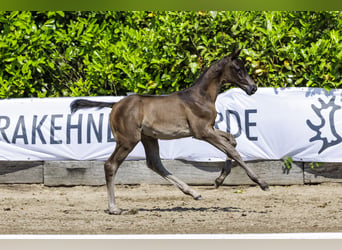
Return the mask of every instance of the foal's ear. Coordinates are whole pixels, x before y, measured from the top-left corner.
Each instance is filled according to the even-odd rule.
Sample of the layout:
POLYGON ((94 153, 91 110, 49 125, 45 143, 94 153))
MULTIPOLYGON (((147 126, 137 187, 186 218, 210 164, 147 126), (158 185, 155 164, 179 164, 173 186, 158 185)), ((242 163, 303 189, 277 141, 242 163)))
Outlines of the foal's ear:
POLYGON ((241 51, 242 50, 238 48, 234 50, 230 55, 231 59, 237 59, 238 58, 241 51))

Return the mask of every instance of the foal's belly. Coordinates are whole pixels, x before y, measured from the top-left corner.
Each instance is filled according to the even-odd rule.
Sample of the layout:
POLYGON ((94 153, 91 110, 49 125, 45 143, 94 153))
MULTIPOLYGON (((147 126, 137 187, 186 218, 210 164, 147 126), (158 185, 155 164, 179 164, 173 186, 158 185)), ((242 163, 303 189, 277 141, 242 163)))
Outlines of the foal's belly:
POLYGON ((183 103, 179 101, 177 96, 173 95, 168 96, 160 96, 152 98, 143 98, 142 115, 142 121, 141 126, 143 134, 154 138, 163 139, 174 139, 191 136, 191 131, 188 124, 187 117, 185 112, 183 103))
POLYGON ((142 132, 143 134, 154 138, 163 139, 175 139, 192 136, 191 135, 190 130, 187 128, 175 126, 162 126, 164 127, 158 126, 143 126, 142 128, 142 132))

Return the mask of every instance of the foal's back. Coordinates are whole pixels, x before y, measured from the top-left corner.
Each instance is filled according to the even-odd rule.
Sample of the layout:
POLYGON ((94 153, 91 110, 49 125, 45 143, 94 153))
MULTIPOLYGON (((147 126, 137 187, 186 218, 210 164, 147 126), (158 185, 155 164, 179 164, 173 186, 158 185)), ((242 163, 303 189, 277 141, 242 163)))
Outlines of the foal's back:
POLYGON ((138 132, 147 136, 160 139, 173 139, 191 136, 189 125, 187 121, 187 114, 185 104, 176 92, 172 94, 163 96, 141 95, 132 95, 125 98, 113 106, 113 108, 110 116, 112 129, 116 137, 115 131, 120 131, 124 133, 136 133, 138 132))

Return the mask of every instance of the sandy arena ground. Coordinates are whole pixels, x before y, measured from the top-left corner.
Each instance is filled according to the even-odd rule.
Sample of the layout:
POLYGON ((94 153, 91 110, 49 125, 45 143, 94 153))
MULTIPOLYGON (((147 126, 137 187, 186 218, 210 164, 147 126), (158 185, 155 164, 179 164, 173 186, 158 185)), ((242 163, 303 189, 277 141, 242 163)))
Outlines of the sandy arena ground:
POLYGON ((107 208, 107 195, 105 186, 93 187, 86 186, 66 187, 46 187, 42 185, 0 185, 0 234, 210 234, 251 233, 324 232, 342 232, 342 184, 328 184, 301 186, 272 186, 269 192, 264 192, 258 187, 238 186, 234 187, 224 186, 217 189, 207 186, 199 186, 193 187, 200 192, 204 199, 197 202, 190 197, 186 196, 173 186, 143 184, 135 186, 116 185, 117 204, 128 213, 124 215, 109 215, 103 211, 107 208))

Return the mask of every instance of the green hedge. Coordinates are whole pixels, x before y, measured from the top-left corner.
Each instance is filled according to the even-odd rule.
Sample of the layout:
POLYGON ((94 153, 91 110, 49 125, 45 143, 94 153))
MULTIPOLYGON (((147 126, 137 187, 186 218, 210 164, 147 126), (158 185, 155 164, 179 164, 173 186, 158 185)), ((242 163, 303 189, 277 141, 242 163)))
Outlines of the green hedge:
POLYGON ((323 87, 328 89, 341 87, 342 55, 342 12, 261 12, 257 11, 241 12, 214 12, 142 12, 0 12, 0 98, 25 97, 115 95, 123 95, 128 92, 159 94, 169 93, 189 86, 204 68, 214 61, 229 53, 237 46, 244 48, 241 55, 245 60, 250 73, 259 86, 276 87, 296 86, 323 87))

